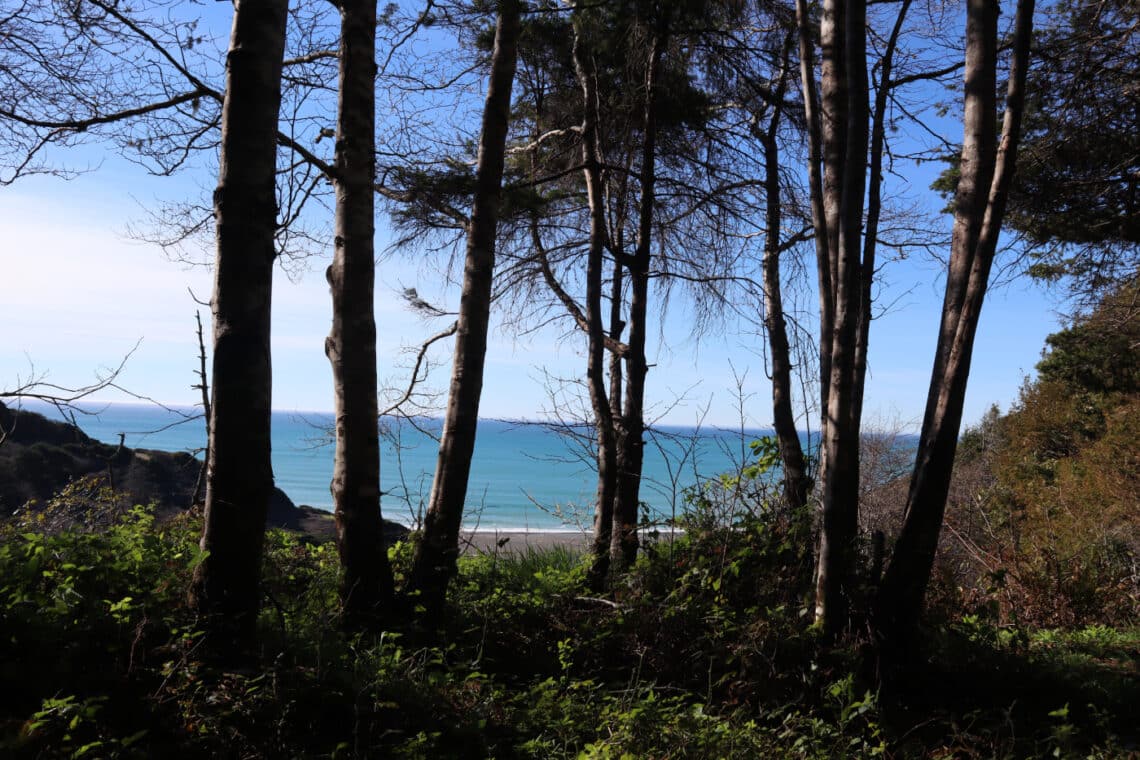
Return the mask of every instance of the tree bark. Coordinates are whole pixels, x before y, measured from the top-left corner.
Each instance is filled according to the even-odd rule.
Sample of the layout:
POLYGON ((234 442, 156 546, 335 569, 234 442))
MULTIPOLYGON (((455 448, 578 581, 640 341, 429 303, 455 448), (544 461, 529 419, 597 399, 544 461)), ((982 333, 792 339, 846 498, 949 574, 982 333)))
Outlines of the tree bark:
POLYGON ((866 177, 868 101, 866 66, 866 6, 864 0, 826 0, 820 28, 823 53, 821 84, 823 166, 822 204, 827 225, 822 232, 827 238, 827 268, 832 286, 830 372, 820 393, 827 412, 821 444, 821 527, 816 584, 816 620, 831 639, 846 629, 856 577, 855 544, 857 535, 860 420, 850 414, 855 393, 855 368, 862 272, 861 267, 862 218, 866 177))
POLYGON ((326 274, 333 300, 333 323, 324 348, 332 367, 336 422, 336 446, 331 490, 335 511, 337 545, 343 573, 340 592, 345 624, 353 628, 375 622, 392 591, 392 578, 383 541, 380 499, 380 464, 378 426, 376 332, 374 313, 374 231, 375 50, 376 0, 340 0, 341 32, 336 147, 333 178, 336 198, 334 259, 326 274))
POLYGON ((495 254, 495 244, 508 126, 520 28, 520 3, 516 0, 501 0, 499 11, 477 161, 475 195, 468 227, 466 258, 449 397, 423 536, 417 550, 411 574, 410 587, 422 595, 422 602, 429 611, 437 610, 442 603, 448 582, 456 570, 459 534, 475 442, 486 348, 495 254))
POLYGON ((766 233, 762 269, 762 282, 765 304, 764 320, 770 350, 773 411, 773 423, 779 445, 783 475, 783 499, 786 506, 797 514, 806 507, 810 486, 810 481, 792 407, 790 347, 784 314, 780 276, 781 233, 782 217, 778 132, 787 77, 782 73, 775 97, 773 115, 761 137, 765 163, 765 187, 766 233))
POLYGON ((818 140, 822 163, 820 204, 825 224, 815 232, 824 236, 825 263, 818 266, 825 271, 827 304, 821 309, 820 353, 821 403, 821 477, 825 469, 827 430, 831 422, 829 410, 836 323, 836 296, 838 288, 838 251, 841 232, 840 205, 842 193, 842 168, 844 164, 844 127, 846 119, 846 80, 843 55, 843 17, 845 0, 828 0, 822 3, 819 28, 821 50, 820 61, 819 136, 818 140))
MULTIPOLYGON (((624 370, 624 355, 611 351, 609 359, 609 393, 610 411, 609 416, 614 446, 613 483, 611 505, 607 510, 610 522, 604 528, 604 545, 602 532, 596 525, 595 558, 600 567, 593 575, 604 579, 608 578, 610 566, 610 553, 615 522, 614 511, 617 502, 621 463, 620 451, 624 441, 623 432, 622 408, 625 383, 624 370), (600 559, 603 553, 606 559, 600 559)), ((622 314, 625 266, 616 255, 613 263, 610 293, 609 336, 612 342, 619 343, 627 325, 622 314)), ((624 251, 624 242, 620 238, 615 250, 624 251)), ((620 227, 618 233, 621 238, 620 227)))
POLYGON ((629 339, 625 359, 625 393, 618 450, 618 482, 611 547, 611 572, 618 572, 630 566, 636 558, 639 543, 637 530, 640 502, 640 486, 644 457, 644 406, 645 382, 648 369, 646 349, 648 294, 656 179, 657 83, 664 45, 664 32, 659 28, 654 30, 650 46, 645 83, 645 101, 643 119, 643 141, 641 154, 638 234, 634 252, 627 262, 630 285, 629 339))
POLYGON ((820 317, 819 355, 820 413, 820 440, 826 435, 827 421, 827 391, 830 374, 830 356, 832 340, 833 310, 831 268, 828 242, 831 238, 828 219, 824 204, 822 165, 822 126, 818 90, 815 77, 814 48, 811 32, 811 21, 806 0, 796 0, 796 17, 800 62, 801 90, 803 95, 808 153, 808 177, 817 265, 817 281, 820 317))
POLYGON ((596 75, 591 53, 580 29, 576 23, 573 50, 575 69, 583 94, 582 150, 589 211, 590 225, 586 280, 586 316, 588 336, 587 380, 595 423, 597 454, 597 492, 594 524, 593 559, 589 574, 590 586, 596 590, 604 587, 609 569, 609 551, 612 533, 613 512, 617 483, 616 443, 612 412, 605 382, 605 335, 602 317, 602 278, 606 237, 604 196, 598 142, 598 112, 596 75))
POLYGON ((1018 0, 1015 22, 1015 33, 1003 124, 999 147, 996 127, 997 31, 999 0, 970 0, 967 7, 964 136, 961 158, 961 175, 955 199, 955 219, 940 331, 914 473, 908 495, 903 527, 879 592, 876 621, 877 632, 888 641, 904 640, 918 621, 936 553, 955 456, 973 346, 1015 164, 1020 131, 1035 0, 1018 0))
POLYGON ((214 319, 213 378, 205 519, 201 547, 207 554, 195 570, 189 600, 215 631, 232 637, 234 644, 247 645, 253 640, 260 600, 259 583, 266 515, 273 485, 270 451, 271 376, 270 337, 271 298, 277 210, 275 188, 276 141, 287 4, 284 0, 236 0, 223 105, 219 181, 214 197, 217 249, 212 307, 214 319))

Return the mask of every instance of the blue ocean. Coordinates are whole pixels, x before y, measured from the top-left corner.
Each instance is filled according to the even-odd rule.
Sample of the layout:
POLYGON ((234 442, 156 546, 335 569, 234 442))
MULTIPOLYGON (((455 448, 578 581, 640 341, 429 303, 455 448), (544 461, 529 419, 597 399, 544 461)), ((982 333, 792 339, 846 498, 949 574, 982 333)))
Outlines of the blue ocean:
MULTIPOLYGON (((587 529, 591 523, 596 482, 588 442, 590 431, 584 428, 556 428, 541 423, 480 420, 463 524, 466 529, 551 531, 587 529)), ((666 519, 684 510, 683 490, 720 473, 737 472, 749 453, 747 443, 772 431, 666 427, 648 434, 641 495, 655 519, 666 519)), ((272 457, 276 484, 296 503, 332 511, 329 487, 333 468, 332 413, 274 412, 272 420, 272 457)), ((427 505, 438 449, 439 420, 383 421, 381 428, 382 509, 386 518, 414 525, 427 505)), ((74 419, 90 437, 116 445, 121 435, 129 448, 200 452, 205 447, 205 428, 199 409, 113 403, 87 405, 74 419)), ((25 408, 59 418, 59 412, 29 403, 25 408)))

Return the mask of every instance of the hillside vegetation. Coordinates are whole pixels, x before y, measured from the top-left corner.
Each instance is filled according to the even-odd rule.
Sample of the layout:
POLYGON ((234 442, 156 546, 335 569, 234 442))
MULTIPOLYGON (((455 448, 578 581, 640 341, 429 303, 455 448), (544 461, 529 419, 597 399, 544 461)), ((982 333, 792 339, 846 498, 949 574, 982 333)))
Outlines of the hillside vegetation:
POLYGON ((1140 619, 1140 312, 1136 282, 1116 290, 1093 312, 1077 319, 1070 328, 1051 336, 1036 380, 1026 383, 1014 408, 1004 417, 993 412, 964 434, 958 467, 959 499, 949 517, 944 556, 956 559, 943 568, 967 588, 972 603, 1001 623, 1072 626, 1092 622, 1135 626, 1140 619))

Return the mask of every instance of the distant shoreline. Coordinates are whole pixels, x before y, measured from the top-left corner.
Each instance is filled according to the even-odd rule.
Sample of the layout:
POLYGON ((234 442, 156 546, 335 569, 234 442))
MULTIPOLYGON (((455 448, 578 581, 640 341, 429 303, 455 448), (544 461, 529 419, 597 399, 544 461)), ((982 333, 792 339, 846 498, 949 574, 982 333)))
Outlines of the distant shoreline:
POLYGON ((472 531, 464 529, 460 533, 460 545, 465 553, 493 553, 497 552, 512 553, 530 550, 542 550, 556 548, 564 548, 583 551, 588 549, 592 536, 579 530, 567 531, 552 531, 542 530, 528 531, 483 529, 472 531))
MULTIPOLYGON (((573 537, 591 528, 598 480, 588 451, 546 425, 484 418, 471 466, 463 528, 488 535, 512 536, 511 544, 550 544, 550 540, 521 540, 520 535, 549 532, 573 537)), ((646 447, 642 493, 655 523, 685 512, 685 492, 723 473, 736 473, 751 457, 748 440, 770 432, 763 430, 725 430, 712 427, 679 429, 666 426, 664 435, 654 437, 654 445, 646 447)), ((273 414, 272 459, 276 485, 296 504, 313 506, 312 523, 326 533, 332 532, 330 514, 333 505, 328 486, 333 477, 334 451, 313 426, 322 427, 331 417, 319 412, 302 413, 277 411, 273 414)), ((82 407, 101 413, 97 416, 78 415, 76 422, 92 438, 115 446, 125 434, 125 445, 137 450, 201 453, 206 443, 202 423, 179 424, 183 415, 197 411, 189 407, 174 413, 146 403, 117 402, 85 403, 82 407)), ((438 442, 412 425, 400 425, 381 441, 381 469, 382 511, 386 518, 409 526, 428 501, 433 472, 438 464, 438 442)), ((423 423, 437 431, 439 420, 423 423)), ((563 538, 562 543, 579 541, 575 538, 563 538)), ((30 412, 40 406, 27 404, 30 412)), ((48 418, 58 416, 45 409, 48 418)))
MULTIPOLYGON (((564 548, 584 553, 590 550, 593 539, 592 533, 577 531, 517 531, 513 530, 493 531, 475 531, 461 530, 460 539, 460 546, 463 553, 515 553, 535 550, 540 551, 557 548, 564 548)), ((660 530, 660 541, 670 541, 670 530, 660 530)), ((672 534, 678 537, 685 533, 682 529, 673 529, 672 534)))
MULTIPOLYGON (((182 414, 188 413, 201 414, 201 405, 196 403, 131 400, 112 401, 89 398, 72 405, 97 415, 101 407, 129 407, 149 409, 163 409, 182 414)), ((774 435, 774 430, 769 427, 749 425, 741 429, 736 421, 722 425, 706 422, 699 425, 684 423, 661 423, 653 426, 657 430, 668 433, 686 434, 694 430, 710 431, 728 435, 742 433, 744 437, 757 438, 774 435)), ((516 418, 485 417, 479 416, 479 422, 490 422, 521 426, 537 426, 550 425, 562 428, 563 424, 555 420, 516 418)), ((311 415, 333 417, 336 413, 331 410, 272 408, 271 414, 304 416, 311 415)), ((21 402, 31 410, 53 412, 57 409, 51 404, 33 399, 25 399, 21 402)), ((442 423, 443 417, 417 416, 419 420, 442 423)), ((807 430, 799 430, 800 437, 807 437, 817 433, 807 430)), ((590 425, 584 423, 579 426, 589 429, 590 425)), ((390 419, 401 419, 394 415, 390 419)))

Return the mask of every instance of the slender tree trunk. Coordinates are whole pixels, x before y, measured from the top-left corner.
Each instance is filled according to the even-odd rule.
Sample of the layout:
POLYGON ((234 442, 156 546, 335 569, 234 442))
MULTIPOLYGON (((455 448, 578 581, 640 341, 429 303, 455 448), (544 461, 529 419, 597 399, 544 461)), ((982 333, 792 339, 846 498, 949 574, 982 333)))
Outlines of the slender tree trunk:
MULTIPOLYGON (((782 219, 779 150, 777 137, 783 106, 776 105, 767 128, 760 136, 764 151, 765 169, 766 238, 762 266, 762 278, 765 303, 765 323, 771 359, 771 374, 773 409, 773 422, 779 446, 784 481, 783 498, 786 506, 798 514, 807 504, 810 481, 792 407, 790 348, 783 308, 780 276, 781 232, 782 219)), ((786 73, 782 73, 774 101, 780 104, 786 89, 786 73)))
MULTIPOLYGON (((211 436, 210 422, 211 418, 210 391, 207 369, 207 357, 203 327, 199 311, 196 311, 197 337, 199 349, 199 368, 196 373, 199 377, 199 383, 192 387, 200 391, 204 417, 207 446, 211 436)), ((201 503, 202 490, 205 485, 206 475, 208 468, 208 448, 200 467, 189 507, 194 507, 201 503)))
POLYGON ((820 372, 821 426, 820 475, 826 471, 826 449, 827 431, 831 422, 829 411, 835 332, 837 319, 836 302, 838 288, 838 255, 841 222, 840 209, 846 114, 846 80, 843 56, 844 26, 844 0, 826 0, 821 6, 820 27, 821 54, 820 58, 819 135, 816 139, 819 147, 821 164, 819 204, 824 223, 815 233, 823 236, 825 257, 818 265, 821 281, 827 281, 826 291, 821 289, 820 372))
MULTIPOLYGON (((611 502, 608 508, 609 523, 603 527, 595 524, 595 558, 598 569, 592 574, 607 581, 609 577, 611 547, 616 520, 614 514, 619 496, 620 474, 624 461, 621 452, 625 440, 622 413, 623 394, 625 385, 624 370, 624 355, 611 351, 609 358, 609 394, 610 410, 609 417, 614 451, 611 502)), ((614 344, 619 343, 626 327, 622 312, 625 268, 619 257, 615 255, 610 291, 609 335, 614 344)), ((616 252, 624 250, 619 227, 619 240, 615 248, 616 252)))
POLYGON ((818 353, 819 363, 820 422, 819 427, 819 461, 817 474, 823 470, 822 443, 827 434, 828 379, 830 378, 832 335, 834 319, 829 245, 830 236, 827 216, 823 201, 824 196, 822 168, 822 127, 818 89, 816 84, 814 44, 811 32, 812 24, 806 0, 796 0, 796 18, 800 65, 801 90, 803 94, 808 154, 808 176, 817 270, 817 282, 820 322, 818 353))
POLYGON ((861 251, 868 131, 865 24, 866 8, 864 0, 826 0, 820 29, 823 52, 822 78, 823 205, 827 222, 829 268, 834 296, 830 375, 826 385, 826 422, 821 451, 821 504, 822 520, 816 583, 816 616, 828 637, 836 637, 847 627, 852 594, 855 587, 858 502, 860 420, 851 416, 856 380, 855 366, 861 291, 861 251))
POLYGON ((260 600, 259 584, 266 516, 273 487, 270 448, 271 376, 270 341, 271 298, 277 210, 275 188, 276 143, 287 4, 282 0, 236 0, 223 104, 219 180, 214 196, 217 250, 212 306, 214 319, 213 377, 205 521, 200 547, 207 553, 195 571, 189 601, 217 632, 232 638, 238 649, 252 642, 260 600))
POLYGON ((955 221, 940 331, 915 468, 908 496, 903 527, 880 589, 876 626, 887 641, 905 637, 918 621, 934 561, 954 462, 974 340, 1015 164, 1020 131, 1034 7, 1034 0, 1019 0, 1004 120, 999 147, 996 127, 997 29, 999 0, 970 0, 967 7, 964 136, 960 165, 961 175, 955 200, 955 221))
MULTIPOLYGON (((622 316, 622 309, 624 285, 624 266, 616 259, 613 264, 610 299, 609 336, 614 344, 620 343, 626 324, 622 316)), ((624 383, 623 360, 621 355, 615 352, 610 355, 609 381, 611 417, 614 421, 615 429, 620 424, 621 410, 621 401, 623 394, 624 383)))
POLYGON ((864 237, 859 309, 854 370, 855 376, 851 416, 855 419, 861 419, 863 407, 870 325, 872 318, 872 287, 876 264, 877 238, 881 209, 882 165, 886 134, 885 123, 889 100, 894 56, 905 18, 912 0, 903 0, 879 65, 880 79, 872 112, 872 125, 869 158, 870 178, 868 182, 866 227, 864 237))
POLYGON ((326 274, 333 300, 333 324, 324 347, 333 371, 336 423, 336 447, 331 491, 335 507, 337 545, 342 565, 341 602, 346 624, 353 628, 375 622, 385 601, 391 597, 392 579, 383 540, 380 501, 380 464, 378 430, 376 331, 373 305, 375 268, 374 245, 375 34, 376 0, 340 0, 341 30, 339 88, 334 182, 336 195, 334 259, 326 274))
POLYGON ((614 514, 614 530, 611 539, 611 566, 613 571, 625 570, 635 560, 638 549, 637 525, 640 502, 640 486, 644 456, 644 396, 647 371, 646 342, 649 277, 651 254, 656 172, 656 96, 657 82, 664 45, 664 33, 659 29, 654 32, 649 53, 645 84, 645 102, 643 120, 643 140, 640 173, 640 192, 638 234, 635 250, 627 263, 631 288, 628 349, 626 356, 625 394, 618 455, 618 491, 614 514))
MULTIPOLYGON (((815 73, 815 54, 812 33, 812 23, 806 0, 796 0, 795 8, 800 65, 801 91, 803 95, 808 153, 808 176, 817 270, 817 282, 819 309, 819 378, 820 414, 817 477, 824 471, 823 444, 828 432, 828 382, 830 377, 832 340, 834 318, 829 243, 831 237, 824 201, 822 165, 822 120, 820 112, 820 101, 815 73)), ((819 564, 815 565, 817 581, 819 564)))
POLYGON ((591 52, 583 38, 581 28, 576 24, 573 50, 576 74, 583 92, 583 122, 582 137, 584 170, 590 218, 590 230, 586 282, 586 315, 588 334, 587 378, 596 432, 598 478, 594 527, 593 558, 589 576, 591 586, 597 590, 604 586, 609 568, 609 548, 612 531, 614 501, 617 483, 616 446, 612 413, 605 383, 605 335, 602 317, 602 276, 606 239, 605 212, 598 142, 598 112, 596 75, 591 52))
POLYGON ((500 3, 477 161, 475 195, 468 227, 466 259, 449 398, 423 536, 416 552, 410 580, 411 590, 420 592, 429 611, 440 608, 448 582, 456 568, 459 534, 475 442, 486 349, 495 252, 495 243, 508 127, 520 29, 520 3, 516 0, 504 0, 500 3))

